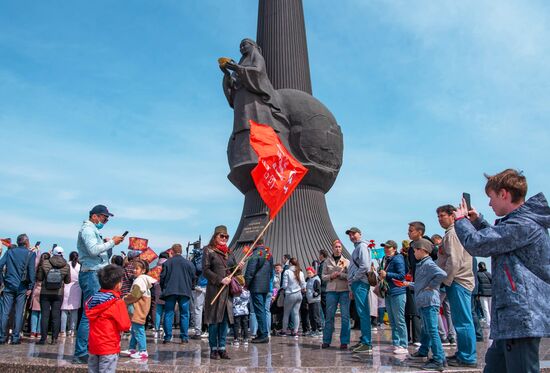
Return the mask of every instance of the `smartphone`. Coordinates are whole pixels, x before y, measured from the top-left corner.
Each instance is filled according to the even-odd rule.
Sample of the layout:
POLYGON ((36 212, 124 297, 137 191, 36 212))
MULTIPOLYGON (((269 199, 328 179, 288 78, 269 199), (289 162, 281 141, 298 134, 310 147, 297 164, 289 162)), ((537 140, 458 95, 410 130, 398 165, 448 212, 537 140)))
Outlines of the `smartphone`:
POLYGON ((38 241, 35 243, 35 247, 36 247, 40 246, 41 242, 42 241, 38 241))
POLYGON ((471 198, 469 193, 464 193, 462 194, 464 201, 465 199, 468 211, 472 210, 471 203, 471 198))
POLYGON ((126 237, 129 232, 127 231, 125 231, 122 235, 122 237, 126 237))

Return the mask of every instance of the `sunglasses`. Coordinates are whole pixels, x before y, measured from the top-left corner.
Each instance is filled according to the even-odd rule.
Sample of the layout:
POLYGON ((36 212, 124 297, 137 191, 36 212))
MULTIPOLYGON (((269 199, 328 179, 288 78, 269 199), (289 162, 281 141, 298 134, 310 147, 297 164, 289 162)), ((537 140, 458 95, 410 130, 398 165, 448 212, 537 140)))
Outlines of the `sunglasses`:
POLYGON ((219 234, 219 237, 225 239, 229 239, 229 235, 223 234, 219 234))

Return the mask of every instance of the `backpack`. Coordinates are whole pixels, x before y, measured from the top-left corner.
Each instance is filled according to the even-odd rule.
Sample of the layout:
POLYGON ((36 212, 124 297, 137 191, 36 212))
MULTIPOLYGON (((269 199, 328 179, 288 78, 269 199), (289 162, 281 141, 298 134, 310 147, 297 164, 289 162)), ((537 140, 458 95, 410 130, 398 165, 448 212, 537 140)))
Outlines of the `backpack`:
POLYGON ((46 276, 46 282, 45 280, 46 289, 49 290, 56 290, 60 289, 63 285, 63 277, 61 273, 61 270, 57 268, 51 268, 46 276))

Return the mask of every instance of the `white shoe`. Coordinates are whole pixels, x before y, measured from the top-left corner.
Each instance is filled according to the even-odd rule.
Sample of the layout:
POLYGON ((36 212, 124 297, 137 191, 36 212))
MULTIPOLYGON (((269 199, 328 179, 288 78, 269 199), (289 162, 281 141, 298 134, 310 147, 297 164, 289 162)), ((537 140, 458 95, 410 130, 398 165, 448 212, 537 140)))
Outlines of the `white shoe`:
POLYGON ((121 351, 119 355, 122 357, 128 357, 133 354, 136 353, 136 350, 134 349, 130 350, 125 350, 121 351))
POLYGON ((208 338, 209 336, 208 332, 205 332, 201 334, 201 338, 208 338))
POLYGON ((420 342, 416 342, 412 344, 415 346, 419 346, 417 347, 421 346, 421 343, 420 342))
POLYGON ((401 355, 408 354, 408 349, 405 348, 400 346, 396 346, 395 350, 392 352, 397 355, 401 355))
POLYGON ((130 355, 130 358, 135 359, 148 359, 148 352, 146 351, 139 351, 141 352, 136 352, 130 355))

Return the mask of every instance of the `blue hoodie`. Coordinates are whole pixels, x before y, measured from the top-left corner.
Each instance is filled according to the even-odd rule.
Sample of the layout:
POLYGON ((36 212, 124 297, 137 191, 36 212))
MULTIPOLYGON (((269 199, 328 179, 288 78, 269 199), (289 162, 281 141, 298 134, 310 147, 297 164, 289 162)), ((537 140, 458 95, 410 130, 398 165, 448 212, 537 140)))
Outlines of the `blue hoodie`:
POLYGON ((472 224, 468 219, 461 219, 455 223, 456 232, 465 249, 473 256, 491 257, 492 275, 492 283, 491 338, 495 340, 532 337, 550 337, 550 260, 550 238, 548 232, 550 225, 550 208, 543 194, 539 193, 528 200, 521 206, 496 222, 495 226, 491 226, 484 219, 478 219, 472 224))

